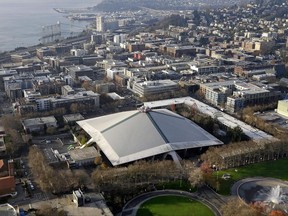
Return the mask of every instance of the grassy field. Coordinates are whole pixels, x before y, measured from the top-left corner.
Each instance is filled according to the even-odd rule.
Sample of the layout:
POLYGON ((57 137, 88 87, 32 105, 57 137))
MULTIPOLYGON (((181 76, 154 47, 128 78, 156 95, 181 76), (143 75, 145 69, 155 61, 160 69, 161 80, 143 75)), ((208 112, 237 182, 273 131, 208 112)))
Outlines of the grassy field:
MULTIPOLYGON (((232 187, 233 183, 241 179, 247 178, 250 177, 269 177, 276 178, 284 180, 288 180, 288 159, 280 159, 282 160, 272 161, 268 161, 264 162, 240 167, 226 170, 218 171, 219 189, 218 193, 225 195, 228 195, 230 192, 230 188, 232 187), (231 179, 225 180, 221 178, 223 174, 227 174, 226 173, 231 175, 231 179)), ((217 172, 214 172, 214 179, 217 179, 217 172)))
POLYGON ((143 204, 141 206, 137 212, 137 216, 192 216, 214 216, 214 214, 208 207, 197 201, 185 197, 177 196, 158 196, 160 197, 156 197, 149 200, 143 204))

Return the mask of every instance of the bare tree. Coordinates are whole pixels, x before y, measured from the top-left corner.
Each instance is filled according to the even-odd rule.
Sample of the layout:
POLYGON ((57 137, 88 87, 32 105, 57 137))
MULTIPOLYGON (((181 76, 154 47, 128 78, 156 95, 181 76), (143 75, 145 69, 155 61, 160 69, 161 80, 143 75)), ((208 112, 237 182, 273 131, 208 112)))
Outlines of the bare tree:
POLYGON ((39 148, 35 147, 31 147, 28 155, 29 165, 33 174, 36 178, 36 181, 43 191, 47 192, 51 192, 57 193, 69 191, 73 189, 73 188, 77 188, 81 185, 80 178, 76 178, 78 177, 70 170, 64 169, 57 169, 53 168, 47 163, 43 154, 39 148))
POLYGON ((248 205, 247 205, 241 200, 237 198, 232 198, 234 199, 230 199, 227 203, 222 206, 220 210, 223 216, 230 216, 234 215, 241 216, 248 216, 246 215, 253 216, 260 216, 261 214, 261 213, 252 208, 248 205))
POLYGON ((79 107, 77 103, 72 103, 70 106, 70 111, 71 113, 75 113, 79 112, 79 107))
POLYGON ((195 168, 190 171, 188 179, 192 187, 197 187, 203 184, 204 182, 204 178, 203 173, 201 169, 202 168, 194 167, 195 168))

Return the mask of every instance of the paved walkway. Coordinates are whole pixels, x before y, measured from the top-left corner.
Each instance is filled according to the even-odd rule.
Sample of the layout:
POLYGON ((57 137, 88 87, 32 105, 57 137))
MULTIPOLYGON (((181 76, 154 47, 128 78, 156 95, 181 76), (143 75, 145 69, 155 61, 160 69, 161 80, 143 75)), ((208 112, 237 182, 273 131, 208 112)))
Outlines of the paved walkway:
POLYGON ((140 195, 131 200, 123 207, 122 216, 136 216, 138 208, 142 205, 141 204, 152 198, 159 196, 174 195, 180 196, 184 196, 201 202, 206 205, 214 212, 215 216, 221 216, 221 214, 219 210, 218 210, 220 206, 224 204, 226 201, 219 195, 209 188, 205 186, 198 190, 200 192, 192 193, 184 191, 174 190, 159 190, 150 192, 143 194, 140 195))

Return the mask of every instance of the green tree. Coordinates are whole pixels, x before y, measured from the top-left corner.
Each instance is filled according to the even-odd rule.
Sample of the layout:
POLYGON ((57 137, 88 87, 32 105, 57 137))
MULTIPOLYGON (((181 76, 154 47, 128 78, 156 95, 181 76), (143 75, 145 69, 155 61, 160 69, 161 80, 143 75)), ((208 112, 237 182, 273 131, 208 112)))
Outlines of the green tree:
POLYGON ((237 142, 241 141, 244 134, 243 131, 240 126, 237 126, 232 129, 228 129, 227 133, 228 137, 232 138, 231 139, 231 142, 237 142))

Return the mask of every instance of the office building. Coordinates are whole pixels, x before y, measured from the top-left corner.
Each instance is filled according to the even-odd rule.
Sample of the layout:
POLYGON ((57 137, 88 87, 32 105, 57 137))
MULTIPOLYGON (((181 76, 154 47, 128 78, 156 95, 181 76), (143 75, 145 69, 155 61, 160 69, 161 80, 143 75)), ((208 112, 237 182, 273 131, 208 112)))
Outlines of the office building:
POLYGON ((178 90, 178 84, 171 80, 158 80, 156 81, 152 81, 136 82, 134 83, 132 88, 133 92, 137 94, 141 97, 146 96, 158 94, 170 92, 177 90, 178 90))

